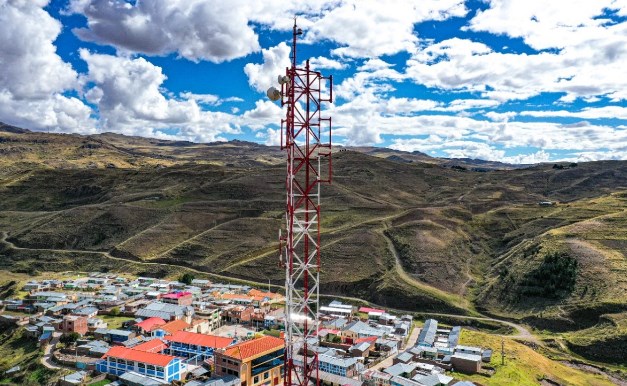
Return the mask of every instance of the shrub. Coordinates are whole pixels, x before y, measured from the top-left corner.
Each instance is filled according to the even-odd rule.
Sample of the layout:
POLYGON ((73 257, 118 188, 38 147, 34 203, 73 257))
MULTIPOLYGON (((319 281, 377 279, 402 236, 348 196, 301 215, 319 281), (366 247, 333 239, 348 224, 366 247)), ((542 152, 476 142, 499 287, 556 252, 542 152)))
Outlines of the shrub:
POLYGON ((60 338, 60 342, 68 346, 74 343, 80 338, 80 333, 79 335, 77 332, 73 332, 69 334, 65 334, 60 338))
POLYGON ((549 298, 558 298, 571 292, 574 288, 577 276, 578 266, 577 260, 565 253, 555 252, 545 254, 543 261, 539 267, 527 274, 522 283, 525 288, 522 294, 530 296, 541 296, 549 298))
POLYGON ((192 274, 188 273, 185 273, 179 277, 178 281, 185 284, 190 285, 195 278, 192 274))

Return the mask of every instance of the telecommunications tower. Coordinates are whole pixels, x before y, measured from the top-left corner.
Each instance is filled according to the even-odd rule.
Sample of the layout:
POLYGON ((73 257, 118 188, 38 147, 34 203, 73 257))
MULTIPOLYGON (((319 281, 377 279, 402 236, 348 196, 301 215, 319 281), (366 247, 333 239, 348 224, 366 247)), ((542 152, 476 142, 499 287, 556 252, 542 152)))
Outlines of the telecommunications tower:
POLYGON ((303 33, 294 21, 291 57, 291 67, 286 69, 286 73, 277 77, 282 90, 271 87, 266 94, 273 101, 281 100, 281 105, 287 107, 286 116, 281 122, 281 148, 287 152, 286 202, 286 233, 280 236, 281 250, 281 263, 285 270, 286 308, 284 385, 289 386, 306 386, 311 381, 316 385, 320 384, 318 372, 317 337, 319 326, 319 273, 321 265, 320 252, 320 183, 331 183, 332 171, 331 142, 331 117, 321 118, 321 103, 326 102, 332 103, 332 76, 326 77, 310 68, 309 59, 302 68, 297 66, 297 37, 303 33))

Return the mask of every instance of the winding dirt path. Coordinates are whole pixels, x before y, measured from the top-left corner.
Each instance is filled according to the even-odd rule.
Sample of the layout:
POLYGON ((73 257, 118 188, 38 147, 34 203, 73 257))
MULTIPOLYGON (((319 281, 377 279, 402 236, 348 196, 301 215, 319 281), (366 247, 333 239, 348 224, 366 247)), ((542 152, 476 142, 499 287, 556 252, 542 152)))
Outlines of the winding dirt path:
POLYGON ((62 334, 59 332, 53 332, 53 338, 50 343, 46 346, 44 350, 44 354, 41 359, 42 365, 47 368, 57 370, 62 368, 62 367, 55 365, 52 359, 52 352, 56 345, 59 341, 62 334))

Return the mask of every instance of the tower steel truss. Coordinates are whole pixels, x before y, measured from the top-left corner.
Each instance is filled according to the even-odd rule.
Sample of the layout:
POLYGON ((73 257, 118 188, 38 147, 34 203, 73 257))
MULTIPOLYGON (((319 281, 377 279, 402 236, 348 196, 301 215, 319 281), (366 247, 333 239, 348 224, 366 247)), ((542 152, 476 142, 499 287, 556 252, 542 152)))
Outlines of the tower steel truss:
POLYGON ((280 78, 282 106, 287 106, 286 116, 281 122, 281 148, 287 152, 286 205, 286 234, 281 237, 282 259, 285 269, 286 304, 284 385, 307 385, 310 380, 319 386, 317 351, 311 345, 317 345, 319 298, 319 274, 321 265, 320 250, 320 183, 331 183, 332 173, 331 140, 331 117, 321 118, 321 103, 326 102, 332 103, 332 76, 325 77, 319 72, 311 70, 308 59, 303 68, 297 66, 297 37, 303 33, 294 23, 291 57, 291 67, 286 69, 286 76, 280 78))

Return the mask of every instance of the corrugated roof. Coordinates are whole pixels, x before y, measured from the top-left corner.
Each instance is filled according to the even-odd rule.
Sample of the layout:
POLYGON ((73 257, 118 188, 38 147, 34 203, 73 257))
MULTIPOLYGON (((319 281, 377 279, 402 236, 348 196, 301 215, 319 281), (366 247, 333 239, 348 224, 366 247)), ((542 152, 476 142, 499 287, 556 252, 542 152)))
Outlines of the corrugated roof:
POLYGON ((419 335, 418 340, 419 344, 424 344, 433 345, 436 335, 438 323, 437 320, 431 319, 427 319, 419 335))
POLYGON ((271 350, 282 348, 284 347, 284 340, 270 336, 266 336, 259 338, 237 344, 226 349, 225 355, 234 358, 243 359, 247 359, 261 354, 271 350))
POLYGON ((344 386, 360 386, 364 383, 355 379, 349 378, 334 374, 325 372, 323 371, 318 372, 320 380, 328 382, 332 384, 336 384, 344 386))
POLYGON ((206 347, 219 348, 226 348, 233 342, 233 338, 222 337, 218 336, 201 334, 197 333, 182 331, 178 331, 172 335, 164 338, 166 341, 190 344, 206 347))
POLYGON ((173 360, 177 358, 169 355, 141 351, 120 346, 116 346, 111 348, 103 357, 103 359, 110 357, 131 361, 135 361, 158 366, 166 366, 173 360))
POLYGON ((128 371, 130 372, 126 372, 120 376, 120 380, 124 381, 124 384, 132 384, 146 386, 155 386, 166 385, 170 384, 159 380, 142 375, 132 371, 128 371))
POLYGON ((464 353, 456 353, 451 356, 452 360, 453 358, 457 358, 470 361, 479 362, 482 360, 482 357, 479 355, 464 353))
POLYGON ((377 338, 376 336, 371 336, 369 337, 365 337, 356 339, 354 342, 356 344, 367 342, 371 344, 375 342, 376 342, 377 338))

